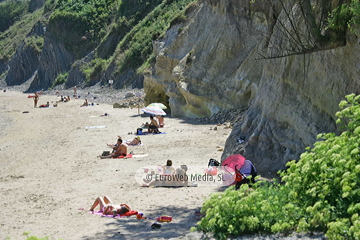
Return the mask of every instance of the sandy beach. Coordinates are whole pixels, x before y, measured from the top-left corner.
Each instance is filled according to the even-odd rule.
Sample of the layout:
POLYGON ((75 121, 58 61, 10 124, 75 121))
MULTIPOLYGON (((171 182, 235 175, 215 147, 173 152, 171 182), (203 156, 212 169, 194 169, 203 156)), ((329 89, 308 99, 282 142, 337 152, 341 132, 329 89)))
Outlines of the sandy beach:
MULTIPOLYGON (((165 165, 167 159, 171 159, 176 167, 184 164, 191 166, 206 166, 210 158, 220 159, 225 142, 231 130, 224 125, 219 126, 214 130, 215 124, 202 124, 186 119, 165 117, 165 127, 160 130, 166 134, 140 136, 143 146, 129 146, 128 151, 133 151, 135 155, 148 155, 144 157, 121 159, 100 159, 96 157, 106 150, 112 150, 105 144, 115 143, 118 134, 125 140, 133 139, 137 127, 149 120, 149 115, 139 114, 137 108, 119 109, 113 108, 111 104, 101 104, 89 107, 80 107, 84 99, 74 99, 67 103, 59 103, 58 107, 42 108, 34 108, 32 98, 27 98, 28 94, 12 91, 0 92, 0 163, 2 170, 0 177, 2 212, 0 239, 24 239, 23 233, 29 231, 31 235, 53 239, 160 239, 183 238, 196 223, 194 212, 201 207, 204 200, 210 193, 224 190, 218 186, 177 187, 179 188, 163 187, 150 188, 142 187, 135 179, 136 172, 147 166, 165 165), (152 219, 137 220, 135 216, 120 218, 102 217, 87 212, 97 196, 107 195, 116 203, 127 203, 133 210, 141 212, 152 219), (161 223, 161 229, 151 229, 154 219, 163 215, 172 216, 173 221, 169 223, 161 223), (102 116, 105 112, 109 116, 102 116)), ((41 95, 38 105, 59 100, 54 94, 41 95)))

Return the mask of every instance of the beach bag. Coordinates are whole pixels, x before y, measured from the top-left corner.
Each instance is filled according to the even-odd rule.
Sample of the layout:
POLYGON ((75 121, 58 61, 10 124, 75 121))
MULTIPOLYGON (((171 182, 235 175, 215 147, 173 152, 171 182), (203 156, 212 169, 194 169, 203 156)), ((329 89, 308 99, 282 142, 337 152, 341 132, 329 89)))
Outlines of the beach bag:
POLYGON ((143 135, 142 128, 138 128, 136 132, 136 135, 143 135))
POLYGON ((209 161, 208 166, 220 166, 220 163, 216 160, 211 158, 209 161))
POLYGON ((103 151, 102 156, 106 156, 110 155, 110 151, 103 151))

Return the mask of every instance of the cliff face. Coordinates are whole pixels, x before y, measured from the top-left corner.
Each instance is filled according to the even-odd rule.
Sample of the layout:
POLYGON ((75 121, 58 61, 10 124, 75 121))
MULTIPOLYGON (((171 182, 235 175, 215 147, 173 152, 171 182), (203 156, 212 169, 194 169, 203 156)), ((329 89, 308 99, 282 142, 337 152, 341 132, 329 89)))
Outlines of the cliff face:
MULTIPOLYGON (((224 0, 220 1, 203 0, 189 11, 187 23, 170 28, 166 37, 155 45, 156 63, 153 73, 145 75, 144 87, 148 100, 163 95, 167 96, 173 116, 199 117, 212 115, 222 109, 248 107, 245 117, 235 125, 226 143, 223 159, 230 154, 241 153, 254 162, 259 172, 264 176, 284 168, 287 161, 297 159, 307 146, 311 146, 315 141, 318 133, 327 132, 336 132, 335 113, 339 110, 338 105, 345 95, 352 93, 359 94, 360 77, 360 42, 356 35, 349 33, 345 46, 303 54, 289 54, 288 49, 294 49, 294 44, 289 39, 284 39, 277 25, 286 23, 284 11, 274 17, 273 11, 281 9, 271 8, 264 3, 250 6, 247 1, 224 0), (238 140, 240 137, 246 140, 240 144, 238 140), (268 59, 265 56, 275 56, 268 59)), ((301 27, 303 19, 295 19, 300 32, 306 33, 306 29, 301 27)), ((313 44, 303 36, 302 41, 306 46, 313 44)), ((289 6, 296 13, 296 6, 289 6)), ((296 32, 289 32, 289 37, 296 32)))
POLYGON ((53 81, 58 75, 58 74, 67 72, 70 68, 74 58, 65 48, 62 44, 53 39, 50 32, 46 31, 47 27, 39 21, 30 32, 27 37, 37 36, 44 39, 44 45, 40 53, 31 46, 27 45, 25 41, 18 47, 15 54, 8 63, 8 72, 5 79, 7 85, 20 85, 30 80, 30 86, 28 92, 44 89, 51 87, 53 81))

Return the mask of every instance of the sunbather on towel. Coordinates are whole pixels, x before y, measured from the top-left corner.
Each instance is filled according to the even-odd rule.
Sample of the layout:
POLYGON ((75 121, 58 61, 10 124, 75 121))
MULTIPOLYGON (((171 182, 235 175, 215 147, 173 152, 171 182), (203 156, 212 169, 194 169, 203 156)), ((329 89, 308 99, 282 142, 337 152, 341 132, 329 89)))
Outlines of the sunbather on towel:
POLYGON ((48 101, 47 104, 43 104, 39 106, 40 108, 49 107, 50 105, 48 101))
POLYGON ((124 143, 123 142, 121 138, 119 138, 117 142, 116 146, 113 147, 113 151, 110 155, 104 156, 98 156, 102 159, 106 158, 110 158, 122 156, 127 156, 127 145, 124 143))
POLYGON ((95 208, 99 205, 100 205, 100 211, 101 211, 103 215, 113 215, 113 217, 116 217, 117 214, 122 215, 130 211, 131 210, 130 207, 125 204, 113 204, 113 203, 108 196, 100 197, 96 198, 91 208, 90 207, 90 211, 94 211, 95 208))
MULTIPOLYGON (((127 140, 123 142, 127 144, 127 145, 136 146, 140 145, 142 143, 140 137, 141 136, 137 136, 132 140, 127 140)), ((117 146, 117 142, 116 144, 107 144, 107 146, 112 147, 112 148, 116 146, 117 146)), ((121 138, 119 135, 118 138, 121 138)))
POLYGON ((141 143, 140 137, 138 136, 137 136, 131 141, 127 141, 125 142, 127 145, 136 146, 140 145, 141 143))
MULTIPOLYGON (((159 187, 171 187, 188 186, 188 177, 186 173, 187 169, 187 165, 182 165, 181 168, 177 168, 174 172, 173 174, 169 174, 161 175, 158 178, 151 181, 142 185, 144 187, 152 187, 150 186, 159 187)), ((148 182, 145 179, 144 180, 144 182, 148 182)))

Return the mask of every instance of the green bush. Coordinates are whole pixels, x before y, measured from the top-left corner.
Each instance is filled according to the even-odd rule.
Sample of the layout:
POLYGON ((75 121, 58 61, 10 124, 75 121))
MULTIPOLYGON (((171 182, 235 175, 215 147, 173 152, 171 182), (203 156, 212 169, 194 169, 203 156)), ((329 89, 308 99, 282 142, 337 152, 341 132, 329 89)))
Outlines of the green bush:
POLYGON ((25 43, 30 47, 34 49, 34 51, 38 52, 39 53, 41 52, 44 45, 44 38, 42 37, 37 36, 33 36, 25 39, 25 43))
POLYGON ((186 6, 190 3, 195 1, 191 0, 187 0, 167 1, 165 0, 155 8, 135 26, 131 30, 118 45, 116 55, 122 55, 122 57, 114 58, 114 60, 121 59, 121 61, 116 62, 117 66, 117 72, 121 72, 129 68, 137 69, 143 64, 147 65, 153 59, 150 59, 153 51, 152 45, 154 40, 158 39, 163 36, 168 28, 170 27, 171 23, 180 19, 184 20, 183 12, 186 11, 186 6))
POLYGON ((53 83, 51 87, 52 89, 55 86, 60 85, 66 83, 68 75, 68 73, 62 73, 58 75, 53 83))
MULTIPOLYGON (((65 47, 79 58, 80 58, 100 42, 100 39, 105 36, 106 31, 105 30, 115 17, 118 9, 118 0, 75 0, 71 1, 65 0, 57 0, 55 9, 50 16, 49 27, 58 40, 64 43, 65 47)), ((51 7, 52 3, 50 2, 45 5, 51 7)))
POLYGON ((20 16, 27 12, 29 1, 20 1, 22 0, 16 1, 11 1, 6 1, 2 3, 0 3, 0 32, 2 32, 9 28, 16 21, 20 19, 20 16))
POLYGON ((334 9, 331 13, 328 19, 328 26, 327 28, 337 31, 342 31, 347 28, 349 28, 352 30, 353 25, 360 24, 360 2, 357 0, 351 0, 351 2, 349 3, 345 3, 334 9))
POLYGON ((338 118, 337 123, 345 126, 346 130, 338 136, 332 133, 318 134, 319 141, 315 143, 313 149, 307 148, 298 161, 292 161, 287 164, 288 169, 280 174, 283 184, 276 183, 262 186, 255 185, 254 190, 249 193, 247 186, 243 186, 239 191, 235 191, 232 186, 223 193, 214 194, 203 204, 202 212, 207 215, 199 222, 198 230, 214 232, 217 237, 223 239, 229 236, 255 232, 264 232, 269 233, 299 231, 297 232, 316 231, 324 232, 329 239, 360 239, 360 220, 359 216, 360 208, 360 143, 359 139, 360 131, 360 96, 351 95, 346 96, 347 101, 342 101, 339 105, 342 110, 335 114, 338 118))
POLYGON ((81 69, 84 74, 86 77, 87 83, 96 78, 100 78, 100 73, 102 73, 106 69, 108 65, 108 61, 100 58, 97 58, 91 61, 91 62, 84 65, 82 65, 81 69))
POLYGON ((0 32, 0 60, 6 61, 11 58, 14 53, 16 48, 21 44, 32 29, 35 24, 42 20, 41 11, 40 9, 30 14, 28 13, 21 16, 21 20, 17 21, 4 32, 0 32))

